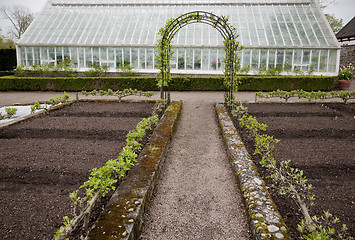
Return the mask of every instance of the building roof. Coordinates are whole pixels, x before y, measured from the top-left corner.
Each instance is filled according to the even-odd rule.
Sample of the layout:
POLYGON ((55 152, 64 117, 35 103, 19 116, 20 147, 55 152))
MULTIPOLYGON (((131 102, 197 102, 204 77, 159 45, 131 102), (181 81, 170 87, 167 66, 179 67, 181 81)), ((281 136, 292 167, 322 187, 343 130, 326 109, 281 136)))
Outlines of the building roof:
MULTIPOLYGON (((212 12, 217 15, 228 16, 232 25, 236 27, 241 45, 250 48, 338 48, 339 45, 324 16, 315 0, 49 0, 19 41, 17 45, 24 46, 128 46, 155 47, 158 38, 157 33, 169 18, 175 18, 184 13, 197 10, 212 12)), ((173 44, 174 46, 223 47, 223 40, 218 31, 205 24, 198 23, 185 26, 175 38, 173 44)))
POLYGON ((341 42, 346 41, 350 41, 355 40, 355 17, 347 23, 336 35, 336 38, 341 42))

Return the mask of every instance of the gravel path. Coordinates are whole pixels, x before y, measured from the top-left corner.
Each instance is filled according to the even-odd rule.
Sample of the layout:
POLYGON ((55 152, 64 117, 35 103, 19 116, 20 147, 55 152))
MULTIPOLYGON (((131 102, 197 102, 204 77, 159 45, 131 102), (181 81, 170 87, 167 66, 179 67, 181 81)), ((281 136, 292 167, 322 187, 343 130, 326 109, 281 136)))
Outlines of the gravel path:
POLYGON ((216 119, 212 101, 197 97, 193 99, 184 99, 181 118, 166 156, 166 158, 156 190, 146 215, 140 239, 228 239, 251 239, 246 213, 241 199, 241 195, 231 168, 219 130, 216 119))

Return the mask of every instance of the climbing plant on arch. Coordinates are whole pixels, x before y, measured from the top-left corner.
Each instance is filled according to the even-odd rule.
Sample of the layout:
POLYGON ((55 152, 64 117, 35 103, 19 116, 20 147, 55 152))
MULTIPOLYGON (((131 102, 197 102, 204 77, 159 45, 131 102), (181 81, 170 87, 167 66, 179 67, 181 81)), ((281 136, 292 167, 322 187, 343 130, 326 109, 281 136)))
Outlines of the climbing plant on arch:
POLYGON ((170 60, 173 53, 171 43, 178 31, 185 26, 192 23, 206 23, 219 31, 224 40, 224 49, 227 57, 224 59, 225 67, 224 75, 225 75, 224 83, 226 87, 226 99, 231 100, 233 96, 233 91, 237 89, 236 74, 240 67, 240 61, 237 55, 237 51, 241 50, 242 48, 236 39, 238 37, 236 29, 228 22, 228 18, 223 16, 218 16, 212 13, 201 11, 194 11, 183 14, 176 18, 169 19, 166 23, 165 26, 160 29, 158 33, 161 37, 158 41, 157 47, 159 52, 157 58, 157 63, 160 77, 158 83, 161 90, 161 98, 170 101, 169 83, 171 79, 170 74, 170 60))

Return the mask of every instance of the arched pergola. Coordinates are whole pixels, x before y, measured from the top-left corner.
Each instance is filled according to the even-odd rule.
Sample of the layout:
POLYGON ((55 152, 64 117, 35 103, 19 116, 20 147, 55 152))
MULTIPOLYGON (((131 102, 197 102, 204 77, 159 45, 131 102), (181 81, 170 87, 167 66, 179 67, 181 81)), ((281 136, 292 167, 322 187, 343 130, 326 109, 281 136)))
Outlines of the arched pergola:
POLYGON ((158 40, 158 46, 159 54, 157 60, 161 77, 159 83, 161 90, 161 99, 166 99, 169 103, 170 99, 169 83, 170 81, 170 59, 172 55, 171 43, 174 37, 181 28, 191 23, 206 23, 219 31, 224 40, 224 49, 226 53, 225 64, 225 78, 224 82, 226 87, 226 97, 229 101, 232 99, 235 86, 234 82, 236 73, 239 67, 239 59, 236 54, 237 51, 241 49, 236 39, 238 36, 236 33, 236 29, 228 23, 228 19, 222 16, 218 16, 212 13, 201 11, 192 11, 194 12, 185 13, 174 19, 170 19, 166 24, 158 33, 163 37, 158 40))

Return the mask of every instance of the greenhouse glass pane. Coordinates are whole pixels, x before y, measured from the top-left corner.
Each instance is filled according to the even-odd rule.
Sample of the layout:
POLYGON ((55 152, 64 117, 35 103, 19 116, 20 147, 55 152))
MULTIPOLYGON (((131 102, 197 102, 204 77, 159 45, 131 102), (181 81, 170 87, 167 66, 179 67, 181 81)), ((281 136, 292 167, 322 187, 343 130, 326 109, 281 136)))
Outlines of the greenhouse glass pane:
POLYGON ((27 58, 27 65, 31 66, 32 64, 33 66, 33 54, 32 47, 28 47, 26 48, 27 58))
POLYGON ((130 49, 128 48, 123 48, 123 57, 124 61, 123 63, 124 65, 131 64, 130 53, 130 49))
POLYGON ((312 9, 307 8, 303 8, 307 15, 311 25, 312 25, 315 35, 316 41, 317 39, 319 43, 317 44, 323 45, 327 45, 327 43, 323 34, 318 24, 318 22, 316 18, 314 16, 311 10, 312 9))
POLYGON ((40 49, 41 48, 37 47, 32 48, 34 49, 34 64, 36 65, 40 65, 40 49))
POLYGON ((62 47, 56 47, 56 58, 58 64, 60 62, 64 60, 63 59, 62 47))
POLYGON ((296 29, 295 26, 294 22, 293 17, 290 13, 290 9, 289 6, 281 6, 281 9, 285 20, 290 34, 291 39, 293 43, 293 45, 298 46, 300 46, 300 40, 296 29))
POLYGON ((69 47, 63 47, 63 56, 65 60, 70 60, 70 52, 69 47))
POLYGON ((171 69, 177 69, 177 50, 175 49, 170 60, 170 63, 171 69))
POLYGON ((78 66, 79 68, 83 68, 86 67, 85 64, 84 52, 84 48, 80 47, 78 50, 79 54, 79 59, 78 66))
POLYGON ((224 49, 218 49, 218 62, 220 63, 219 66, 218 70, 222 70, 222 72, 225 68, 225 62, 224 64, 225 54, 226 56, 224 49))
POLYGON ((181 48, 179 48, 178 51, 178 69, 185 69, 185 49, 181 48))
POLYGON ((217 68, 217 67, 222 63, 218 61, 217 56, 217 50, 215 49, 210 49, 210 70, 216 70, 217 68))
POLYGON ((147 49, 147 57, 146 55, 147 67, 149 69, 153 69, 153 60, 154 50, 152 49, 147 49))
POLYGON ((107 57, 107 48, 103 47, 100 47, 100 62, 105 61, 103 62, 107 62, 108 58, 107 57))
POLYGON ((87 68, 91 68, 93 64, 92 57, 92 53, 91 48, 87 47, 86 49, 85 47, 85 52, 86 66, 87 68))
POLYGON ((278 22, 273 8, 270 8, 269 7, 268 12, 270 15, 270 19, 271 27, 273 31, 276 43, 277 43, 277 45, 283 46, 284 44, 281 32, 279 28, 278 22))
POLYGON ((254 14, 256 25, 259 42, 260 45, 265 46, 268 44, 265 33, 265 24, 264 19, 260 11, 260 6, 255 6, 254 14))
POLYGON ((264 27, 266 36, 267 36, 268 42, 271 45, 275 45, 274 33, 273 35, 273 33, 271 24, 269 20, 270 17, 267 10, 267 7, 263 7, 265 6, 261 7, 260 6, 260 10, 261 16, 263 20, 264 27))
POLYGON ((336 72, 336 68, 337 56, 337 50, 329 50, 329 55, 328 68, 328 72, 336 72))
POLYGON ((280 6, 276 6, 275 9, 276 16, 278 21, 282 36, 283 36, 284 42, 286 46, 291 46, 292 44, 291 37, 290 37, 288 29, 283 17, 282 10, 280 6))
POLYGON ((292 66, 293 54, 293 50, 286 50, 285 59, 285 65, 292 66))
MULTIPOLYGON (((41 59, 46 62, 48 62, 48 48, 46 47, 41 47, 41 59)), ((22 56, 20 57, 23 59, 24 59, 22 56)))
POLYGON ((293 18, 295 24, 295 28, 298 33, 299 36, 301 41, 304 46, 310 46, 310 44, 307 36, 301 21, 298 14, 297 10, 295 6, 290 6, 290 11, 293 18))
POLYGON ((259 68, 259 49, 252 49, 251 54, 252 58, 251 67, 252 70, 257 71, 259 68))
POLYGON ((253 10, 253 6, 252 8, 251 6, 246 8, 246 13, 248 17, 249 23, 249 27, 251 39, 253 41, 251 41, 254 46, 259 46, 259 37, 257 33, 257 30, 254 11, 253 10))
POLYGON ((327 70, 328 50, 320 50, 320 56, 319 71, 322 72, 327 72, 327 70))
POLYGON ((297 66, 297 69, 301 69, 299 68, 302 62, 302 50, 300 49, 295 49, 294 52, 294 63, 295 69, 297 66))
POLYGON ((115 52, 114 54, 115 49, 113 48, 108 48, 108 61, 114 62, 115 60, 115 52))
POLYGON ((202 69, 205 70, 209 70, 209 50, 207 49, 202 49, 201 53, 202 55, 202 69))
POLYGON ((276 66, 281 67, 283 67, 284 61, 284 55, 285 51, 283 50, 277 50, 277 59, 276 66))
POLYGON ((193 69, 193 50, 192 48, 188 48, 187 50, 186 48, 186 69, 193 69))
POLYGON ((122 53, 123 49, 121 48, 117 48, 115 49, 116 53, 116 66, 117 68, 121 67, 123 61, 123 57, 122 53))
POLYGON ((194 33, 195 37, 194 35, 194 46, 201 46, 202 42, 201 35, 202 37, 202 33, 201 28, 202 23, 198 23, 193 25, 197 25, 196 26, 194 33))
POLYGON ((248 49, 243 49, 243 58, 242 63, 243 61, 243 67, 246 67, 250 65, 250 51, 252 50, 248 49))
POLYGON ((319 55, 320 51, 318 50, 312 50, 311 66, 312 66, 314 71, 317 72, 319 71, 318 67, 319 63, 319 55))
POLYGON ((186 26, 185 26, 187 33, 187 40, 186 45, 191 46, 193 46, 194 35, 194 31, 193 27, 196 25, 194 24, 186 26))
POLYGON ((310 50, 303 50, 303 57, 302 64, 305 65, 309 65, 310 63, 310 50))
POLYGON ((54 47, 48 47, 49 58, 50 62, 52 59, 53 63, 55 59, 55 52, 54 47))
POLYGON ((20 52, 21 60, 21 64, 25 66, 27 65, 26 62, 26 52, 25 47, 21 47, 19 50, 20 52))
POLYGON ((266 69, 267 65, 267 49, 261 49, 260 52, 260 68, 266 69))
POLYGON ((71 57, 71 61, 74 65, 76 68, 78 65, 78 57, 77 50, 79 50, 75 47, 71 48, 70 47, 71 57))
POLYGON ((138 68, 138 49, 136 48, 131 48, 131 66, 134 68, 138 68))
POLYGON ((309 21, 307 17, 307 15, 303 10, 302 6, 297 6, 296 8, 299 16, 302 21, 303 27, 304 25, 305 32, 310 42, 310 45, 316 46, 320 45, 319 44, 317 40, 317 37, 314 35, 313 30, 309 21))
POLYGON ((199 49, 195 49, 194 52, 194 69, 197 70, 201 69, 201 50, 199 49))
POLYGON ((269 59, 268 68, 270 69, 275 67, 275 62, 276 50, 272 49, 270 49, 269 52, 269 59))

